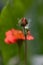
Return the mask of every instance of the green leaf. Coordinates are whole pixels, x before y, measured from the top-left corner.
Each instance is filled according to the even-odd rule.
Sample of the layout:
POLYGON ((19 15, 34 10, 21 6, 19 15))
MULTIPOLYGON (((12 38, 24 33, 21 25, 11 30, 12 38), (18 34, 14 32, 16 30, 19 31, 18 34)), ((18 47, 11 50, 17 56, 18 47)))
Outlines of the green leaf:
MULTIPOLYGON (((1 43, 1 48, 2 52, 4 65, 6 65, 8 61, 10 58, 10 57, 14 56, 18 54, 18 49, 17 44, 15 44, 9 45, 5 44, 4 40, 5 36, 5 32, 10 29, 13 28, 20 29, 17 24, 18 22, 18 18, 19 18, 23 17, 25 13, 27 8, 29 7, 27 6, 31 4, 28 3, 27 4, 28 0, 23 1, 21 0, 13 0, 12 4, 9 2, 7 2, 5 7, 3 9, 0 16, 0 43, 1 41, 0 45, 1 43)), ((22 56, 21 57, 23 60, 23 50, 21 50, 22 55, 21 53, 22 56)), ((29 1, 31 3, 33 3, 31 1, 33 0, 29 1)))

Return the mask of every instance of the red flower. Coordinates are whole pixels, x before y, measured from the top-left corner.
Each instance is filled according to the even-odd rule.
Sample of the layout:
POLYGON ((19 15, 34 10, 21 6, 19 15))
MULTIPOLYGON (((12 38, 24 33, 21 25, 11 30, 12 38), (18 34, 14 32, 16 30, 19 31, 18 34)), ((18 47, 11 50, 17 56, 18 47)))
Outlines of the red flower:
MULTIPOLYGON (((14 29, 10 30, 4 34, 6 35, 5 41, 7 44, 11 44, 17 42, 19 40, 25 40, 25 37, 22 31, 21 30, 17 30, 14 29)), ((30 33, 30 31, 28 31, 28 33, 26 37, 27 40, 33 40, 34 38, 30 33)))

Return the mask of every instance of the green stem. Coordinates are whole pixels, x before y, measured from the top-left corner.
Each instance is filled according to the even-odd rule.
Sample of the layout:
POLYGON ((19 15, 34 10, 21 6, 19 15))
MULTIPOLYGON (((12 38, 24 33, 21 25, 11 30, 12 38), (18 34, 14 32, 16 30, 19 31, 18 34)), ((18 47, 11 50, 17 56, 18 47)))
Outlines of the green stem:
POLYGON ((27 65, 27 45, 26 34, 25 37, 25 65, 27 65))
POLYGON ((19 65, 20 65, 20 52, 21 48, 19 46, 19 65))
POLYGON ((26 35, 27 37, 27 32, 24 27, 24 31, 25 39, 25 57, 24 61, 25 65, 27 65, 27 42, 26 35))
POLYGON ((19 64, 17 65, 20 65, 20 62, 21 58, 20 60, 21 48, 21 44, 19 40, 18 42, 18 48, 19 60, 19 64))

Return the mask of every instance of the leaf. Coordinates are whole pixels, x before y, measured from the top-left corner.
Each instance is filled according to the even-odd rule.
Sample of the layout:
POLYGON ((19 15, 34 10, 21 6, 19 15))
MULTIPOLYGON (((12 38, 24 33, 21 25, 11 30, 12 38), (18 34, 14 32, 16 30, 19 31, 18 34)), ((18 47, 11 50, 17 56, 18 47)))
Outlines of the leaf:
MULTIPOLYGON (((12 0, 12 3, 10 3, 10 0, 6 3, 6 5, 3 9, 0 15, 0 42, 2 43, 0 43, 3 57, 4 65, 6 65, 10 58, 16 55, 18 55, 18 49, 17 44, 12 45, 14 44, 9 45, 5 44, 4 40, 5 36, 5 32, 10 29, 13 28, 20 29, 22 28, 19 28, 17 24, 18 24, 18 18, 24 17, 24 15, 25 15, 27 10, 30 9, 31 9, 31 8, 33 4, 33 0, 12 0)), ((23 55, 24 57, 23 52, 24 54, 23 48, 22 46, 21 54, 21 58, 23 61, 23 55)))

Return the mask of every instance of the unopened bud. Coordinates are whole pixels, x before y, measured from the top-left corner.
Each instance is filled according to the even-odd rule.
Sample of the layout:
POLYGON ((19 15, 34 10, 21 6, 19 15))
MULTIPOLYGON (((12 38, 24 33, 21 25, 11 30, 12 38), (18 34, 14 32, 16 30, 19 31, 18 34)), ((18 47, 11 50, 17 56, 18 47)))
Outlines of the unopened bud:
POLYGON ((20 23, 18 24, 24 27, 28 24, 28 23, 26 19, 27 18, 21 18, 18 23, 20 23))

